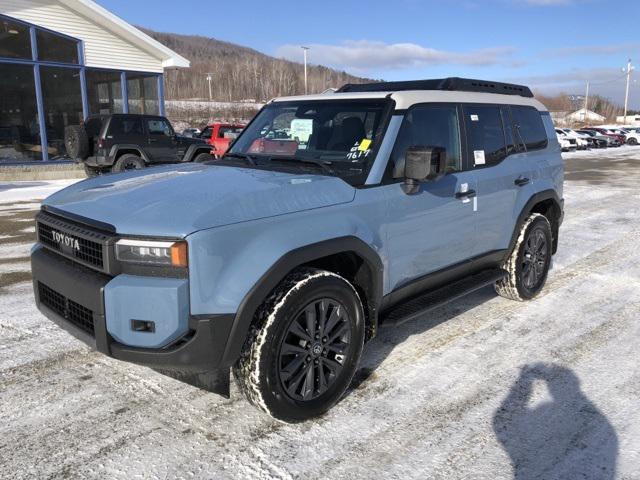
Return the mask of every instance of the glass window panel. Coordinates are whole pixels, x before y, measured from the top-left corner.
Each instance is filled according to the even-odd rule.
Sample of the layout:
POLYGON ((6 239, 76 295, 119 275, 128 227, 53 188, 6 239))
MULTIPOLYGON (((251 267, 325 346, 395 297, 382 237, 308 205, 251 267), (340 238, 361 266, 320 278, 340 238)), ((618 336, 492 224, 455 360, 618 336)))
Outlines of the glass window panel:
POLYGON ((123 113, 123 107, 121 81, 121 76, 119 72, 92 71, 86 70, 86 75, 88 102, 89 104, 89 110, 91 114, 104 114, 123 113))
POLYGON ((42 160, 42 151, 39 131, 37 108, 35 93, 34 70, 32 66, 24 65, 18 65, 0 64, 0 114, 0 162, 34 160, 42 160))
POLYGON ((405 117, 392 154, 390 166, 392 178, 404 178, 405 156, 407 148, 414 146, 433 147, 445 148, 447 161, 447 172, 454 172, 462 170, 461 141, 457 106, 449 105, 425 105, 411 108, 405 117))
POLYGON ((495 165, 507 157, 507 146, 505 140, 505 135, 500 108, 491 106, 475 106, 473 105, 464 107, 465 121, 468 143, 474 166, 495 165))
POLYGON ((131 74, 127 74, 128 99, 129 113, 142 114, 159 115, 158 75, 131 74))
POLYGON ((38 58, 42 61, 46 61, 78 64, 78 42, 74 40, 49 32, 38 29, 36 34, 38 50, 38 58))
POLYGON ((0 18, 0 57, 16 58, 32 60, 32 56, 30 36, 29 26, 4 18, 0 18))
POLYGON ((526 146, 527 150, 533 150, 545 148, 547 144, 547 134, 539 111, 533 107, 523 106, 512 106, 511 109, 519 138, 526 146))
POLYGON ((67 126, 79 124, 83 121, 83 114, 80 83, 80 74, 79 69, 58 67, 41 67, 41 79, 47 132, 49 156, 52 160, 66 157, 66 151, 64 145, 64 131, 67 126))

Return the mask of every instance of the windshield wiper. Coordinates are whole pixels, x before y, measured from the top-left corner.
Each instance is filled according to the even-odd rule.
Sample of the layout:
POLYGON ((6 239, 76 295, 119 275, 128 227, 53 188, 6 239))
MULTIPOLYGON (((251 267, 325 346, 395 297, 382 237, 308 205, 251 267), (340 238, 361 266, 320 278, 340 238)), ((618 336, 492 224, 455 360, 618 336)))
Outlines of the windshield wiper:
POLYGON ((299 163, 316 165, 317 166, 330 175, 335 175, 335 171, 328 166, 332 164, 329 162, 318 160, 298 158, 286 157, 273 157, 269 157, 269 161, 273 161, 293 163, 299 163))
POLYGON ((255 161, 250 155, 242 153, 227 153, 220 159, 223 160, 226 158, 236 158, 244 160, 252 166, 256 166, 256 162, 255 161))

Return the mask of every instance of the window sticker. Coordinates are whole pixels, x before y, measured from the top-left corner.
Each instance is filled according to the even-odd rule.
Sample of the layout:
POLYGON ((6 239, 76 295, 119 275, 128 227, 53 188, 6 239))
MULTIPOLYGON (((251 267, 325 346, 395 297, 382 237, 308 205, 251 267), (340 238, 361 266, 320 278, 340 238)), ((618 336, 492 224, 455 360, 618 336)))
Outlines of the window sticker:
POLYGON ((290 129, 290 138, 297 138, 299 143, 307 143, 310 137, 313 132, 313 120, 309 119, 296 119, 291 120, 290 129))
POLYGON ((484 150, 478 150, 474 151, 474 165, 483 165, 486 163, 485 160, 485 154, 484 150))
POLYGON ((364 138, 360 143, 358 150, 364 152, 369 150, 372 142, 371 140, 364 138))
POLYGON ((354 145, 350 150, 346 157, 354 162, 364 158, 368 157, 371 152, 372 151, 368 148, 364 150, 362 148, 364 143, 366 147, 370 147, 371 140, 365 139, 359 142, 357 140, 354 145))
POLYGON ((473 115, 470 115, 470 119, 475 122, 479 121, 479 116, 475 114, 471 114, 473 115))

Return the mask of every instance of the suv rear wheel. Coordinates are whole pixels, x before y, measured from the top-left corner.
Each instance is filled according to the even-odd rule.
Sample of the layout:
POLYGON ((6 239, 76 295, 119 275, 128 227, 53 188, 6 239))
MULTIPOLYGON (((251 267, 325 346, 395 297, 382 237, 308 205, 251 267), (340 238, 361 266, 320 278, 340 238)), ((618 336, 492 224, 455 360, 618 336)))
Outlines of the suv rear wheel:
POLYGON ((145 164, 143 160, 138 156, 134 154, 123 154, 115 163, 113 169, 114 172, 121 172, 129 170, 136 170, 145 168, 145 164))
POLYGON ((290 422, 301 421, 321 415, 332 407, 341 397, 349 385, 357 367, 364 343, 364 314, 360 298, 352 285, 342 277, 331 272, 313 269, 301 269, 288 275, 264 303, 257 315, 257 322, 233 371, 240 388, 251 403, 277 419, 290 422))
POLYGON ((551 262, 552 252, 552 235, 550 223, 546 217, 537 213, 531 213, 521 227, 514 249, 502 267, 509 275, 495 284, 495 290, 499 295, 513 300, 522 301, 534 298, 542 289, 546 281, 551 262))

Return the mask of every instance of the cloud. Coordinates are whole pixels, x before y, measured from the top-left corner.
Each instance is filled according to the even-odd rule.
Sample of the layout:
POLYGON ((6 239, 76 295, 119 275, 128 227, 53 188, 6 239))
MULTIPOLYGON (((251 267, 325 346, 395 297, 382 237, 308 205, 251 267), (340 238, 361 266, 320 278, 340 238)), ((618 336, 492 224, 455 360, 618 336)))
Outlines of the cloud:
MULTIPOLYGON (((501 47, 482 49, 466 52, 457 52, 445 51, 422 46, 414 43, 399 43, 389 44, 377 41, 357 40, 335 45, 327 44, 310 44, 309 58, 312 63, 330 66, 351 71, 367 72, 373 70, 398 69, 434 65, 452 64, 474 66, 481 66, 512 63, 510 57, 516 50, 512 47, 501 47)), ((297 61, 301 59, 301 50, 299 45, 282 45, 276 52, 277 56, 297 61)))
POLYGON ((574 47, 564 47, 545 50, 543 53, 549 53, 561 56, 588 55, 606 55, 623 53, 626 54, 631 54, 631 52, 640 52, 640 43, 624 43, 626 44, 602 45, 578 46, 574 47))

